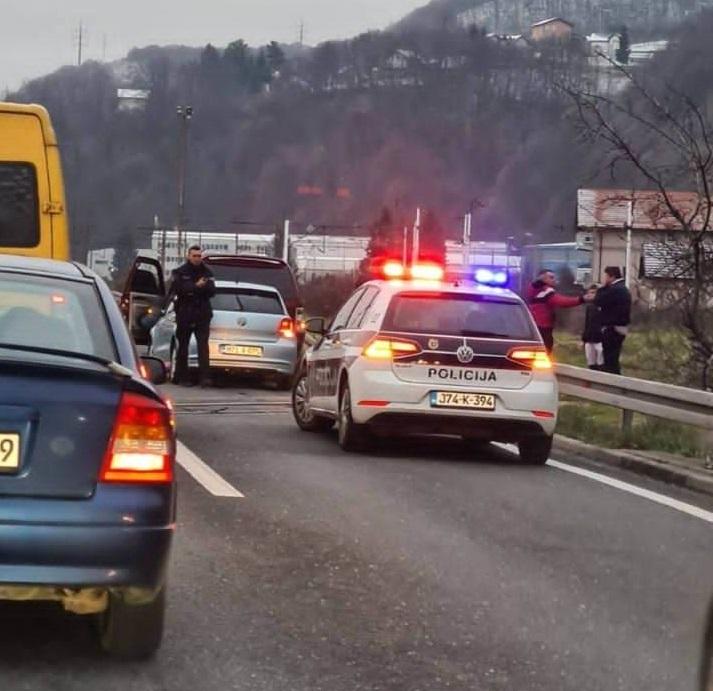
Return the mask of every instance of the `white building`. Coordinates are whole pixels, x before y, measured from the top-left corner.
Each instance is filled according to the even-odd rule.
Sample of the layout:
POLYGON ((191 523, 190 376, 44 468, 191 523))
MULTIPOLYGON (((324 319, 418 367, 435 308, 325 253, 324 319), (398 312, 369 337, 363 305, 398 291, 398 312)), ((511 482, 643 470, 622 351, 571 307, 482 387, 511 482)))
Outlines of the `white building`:
POLYGON ((103 248, 105 249, 92 250, 87 253, 86 265, 101 277, 107 281, 111 281, 113 272, 116 268, 114 265, 115 249, 111 248, 103 248))
POLYGON ((150 90, 120 88, 117 89, 118 109, 122 112, 132 112, 141 111, 146 108, 150 95, 150 90))

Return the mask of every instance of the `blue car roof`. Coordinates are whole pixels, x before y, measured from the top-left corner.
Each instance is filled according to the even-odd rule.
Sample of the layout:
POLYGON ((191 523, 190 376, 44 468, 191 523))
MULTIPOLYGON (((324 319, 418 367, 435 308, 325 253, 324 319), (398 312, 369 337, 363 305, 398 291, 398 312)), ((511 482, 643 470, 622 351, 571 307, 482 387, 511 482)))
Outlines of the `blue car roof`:
POLYGON ((9 269, 17 271, 24 271, 41 274, 49 276, 75 278, 86 278, 87 276, 79 267, 73 263, 48 259, 22 256, 18 255, 6 255, 0 254, 0 269, 9 269))

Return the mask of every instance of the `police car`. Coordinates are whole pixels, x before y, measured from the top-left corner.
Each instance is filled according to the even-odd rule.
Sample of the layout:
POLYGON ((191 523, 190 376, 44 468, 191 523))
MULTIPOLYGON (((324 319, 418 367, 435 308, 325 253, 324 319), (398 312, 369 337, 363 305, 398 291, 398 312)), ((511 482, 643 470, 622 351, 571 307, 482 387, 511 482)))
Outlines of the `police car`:
POLYGON ((477 270, 472 281, 445 279, 442 267, 423 263, 407 268, 392 261, 382 267, 386 277, 361 285, 340 309, 328 327, 322 319, 309 319, 305 326, 318 340, 306 350, 293 390, 293 412, 300 429, 313 432, 326 431, 338 423, 340 447, 349 452, 364 449, 374 436, 420 434, 458 435, 466 439, 517 443, 522 461, 531 464, 544 464, 548 459, 557 418, 558 392, 552 365, 533 320, 522 299, 502 285, 508 281, 505 271, 477 270))

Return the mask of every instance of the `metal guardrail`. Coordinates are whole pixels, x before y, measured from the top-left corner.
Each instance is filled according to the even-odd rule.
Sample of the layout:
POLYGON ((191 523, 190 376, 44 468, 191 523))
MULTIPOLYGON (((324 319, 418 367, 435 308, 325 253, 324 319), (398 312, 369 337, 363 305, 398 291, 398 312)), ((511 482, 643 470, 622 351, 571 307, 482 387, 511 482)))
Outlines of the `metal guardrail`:
POLYGON ((631 433, 633 414, 638 413, 694 426, 713 433, 713 393, 684 387, 598 372, 574 366, 560 364, 555 367, 561 394, 618 408, 624 411, 623 422, 623 431, 626 436, 631 433))

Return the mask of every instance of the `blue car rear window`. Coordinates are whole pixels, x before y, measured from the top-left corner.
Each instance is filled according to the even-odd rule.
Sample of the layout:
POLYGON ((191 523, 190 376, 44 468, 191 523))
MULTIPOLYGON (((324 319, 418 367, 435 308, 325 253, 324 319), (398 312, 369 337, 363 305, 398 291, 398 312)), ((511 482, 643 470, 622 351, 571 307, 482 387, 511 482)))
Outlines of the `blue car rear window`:
POLYGON ((113 338, 98 294, 94 286, 90 283, 5 272, 0 272, 0 343, 31 347, 39 347, 94 355, 114 360, 116 356, 113 338))

